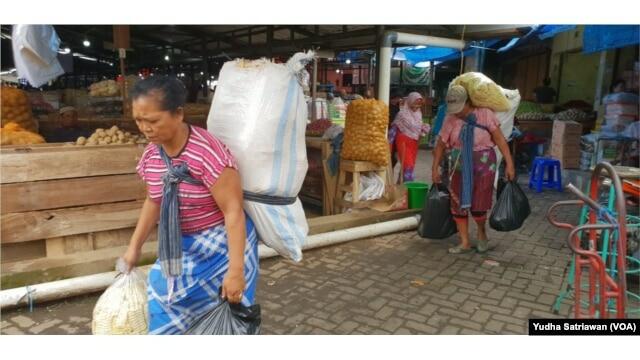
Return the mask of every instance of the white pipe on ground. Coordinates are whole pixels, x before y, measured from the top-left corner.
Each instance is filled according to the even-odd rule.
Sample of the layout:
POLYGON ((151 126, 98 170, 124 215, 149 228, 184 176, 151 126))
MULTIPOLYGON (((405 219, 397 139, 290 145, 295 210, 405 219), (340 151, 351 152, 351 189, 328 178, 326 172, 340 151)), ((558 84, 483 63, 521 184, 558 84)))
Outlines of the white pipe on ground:
POLYGON ((466 43, 461 40, 437 37, 411 34, 391 31, 384 32, 384 34, 380 51, 380 58, 378 62, 380 68, 380 72, 378 88, 378 99, 383 101, 388 104, 389 102, 390 81, 391 61, 393 46, 394 44, 415 45, 435 46, 440 47, 452 48, 461 50, 465 48, 466 43))
MULTIPOLYGON (((28 295, 30 292, 32 301, 43 302, 61 299, 104 290, 113 282, 118 273, 117 271, 109 272, 67 279, 0 291, 0 309, 14 307, 28 304, 28 295)), ((349 241, 415 229, 419 221, 419 214, 407 218, 368 225, 309 236, 303 247, 306 250, 343 243, 349 241)), ((279 255, 272 249, 260 243, 259 248, 259 258, 264 259, 279 255)), ((147 274, 152 265, 148 265, 138 268, 147 274)))

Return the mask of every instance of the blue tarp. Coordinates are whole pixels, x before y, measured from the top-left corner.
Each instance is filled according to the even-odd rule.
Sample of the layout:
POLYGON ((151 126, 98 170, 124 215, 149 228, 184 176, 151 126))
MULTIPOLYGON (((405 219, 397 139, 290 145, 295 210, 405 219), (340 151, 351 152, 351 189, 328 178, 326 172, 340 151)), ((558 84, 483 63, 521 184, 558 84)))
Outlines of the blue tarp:
POLYGON ((577 25, 541 25, 538 30, 537 33, 539 39, 543 40, 554 37, 556 35, 563 32, 575 29, 577 25))
POLYGON ((534 25, 528 33, 522 37, 518 37, 511 39, 509 43, 502 47, 497 50, 499 53, 504 52, 511 50, 516 47, 523 45, 534 39, 538 39, 543 40, 554 37, 559 33, 575 29, 577 25, 534 25))
MULTIPOLYGON (((460 51, 456 49, 431 46, 418 46, 414 47, 404 47, 396 49, 396 55, 394 59, 403 58, 411 64, 416 64, 422 62, 433 61, 437 61, 441 62, 456 59, 460 57, 460 51)), ((493 39, 471 44, 464 52, 464 57, 472 57, 476 50, 476 46, 487 48, 493 48, 502 40, 498 39, 493 39)))
POLYGON ((583 53, 590 53, 633 45, 640 43, 640 26, 636 25, 585 25, 583 40, 583 53))

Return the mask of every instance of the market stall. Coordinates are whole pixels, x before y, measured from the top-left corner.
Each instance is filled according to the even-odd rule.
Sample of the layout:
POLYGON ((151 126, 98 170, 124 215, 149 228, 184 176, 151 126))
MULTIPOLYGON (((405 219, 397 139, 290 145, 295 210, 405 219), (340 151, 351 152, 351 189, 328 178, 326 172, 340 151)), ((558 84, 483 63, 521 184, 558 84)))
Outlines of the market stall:
MULTIPOLYGON (((115 258, 123 253, 135 226, 145 193, 144 186, 135 173, 135 167, 142 154, 144 145, 138 144, 94 146, 78 146, 66 144, 43 144, 37 145, 4 147, 0 149, 1 170, 0 181, 1 204, 2 270, 2 288, 11 288, 14 282, 26 282, 30 279, 47 280, 59 278, 63 268, 68 277, 70 270, 75 275, 91 274, 97 270, 111 269, 115 258), (20 272, 20 277, 11 276, 20 272)), ((157 243, 151 241, 143 248, 143 257, 152 257, 157 243)))

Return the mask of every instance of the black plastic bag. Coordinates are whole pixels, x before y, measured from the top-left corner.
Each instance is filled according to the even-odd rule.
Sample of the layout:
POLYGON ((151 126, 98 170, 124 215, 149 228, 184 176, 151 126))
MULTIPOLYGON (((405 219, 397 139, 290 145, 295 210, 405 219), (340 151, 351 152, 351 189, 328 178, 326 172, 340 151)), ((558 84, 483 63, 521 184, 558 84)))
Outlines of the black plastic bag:
POLYGON ((240 304, 230 304, 224 300, 220 305, 204 315, 189 328, 186 333, 188 335, 255 335, 259 334, 261 325, 260 306, 256 305, 246 307, 240 304))
POLYGON ((442 184, 433 184, 427 196, 418 228, 418 233, 422 238, 439 239, 445 239, 457 233, 457 228, 450 210, 450 194, 446 187, 442 184))
POLYGON ((507 180, 501 177, 498 180, 497 184, 496 199, 496 203, 499 198, 504 188, 508 182, 507 180))
POLYGON ((498 197, 496 204, 492 210, 489 220, 490 227, 497 231, 506 232, 519 229, 531 212, 527 196, 515 181, 508 181, 504 186, 498 197))

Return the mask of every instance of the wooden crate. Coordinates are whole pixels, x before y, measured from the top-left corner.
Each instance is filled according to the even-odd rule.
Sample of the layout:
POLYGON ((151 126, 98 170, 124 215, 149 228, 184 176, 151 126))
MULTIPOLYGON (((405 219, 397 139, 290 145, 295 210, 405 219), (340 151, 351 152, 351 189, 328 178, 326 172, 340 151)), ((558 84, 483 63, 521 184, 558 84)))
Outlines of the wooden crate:
POLYGON ((307 153, 309 160, 309 169, 305 177, 299 196, 302 201, 322 208, 324 216, 331 215, 333 207, 333 199, 335 192, 336 176, 331 176, 328 167, 327 163, 332 151, 331 142, 318 137, 306 137, 307 153))
MULTIPOLYGON (((135 227, 145 195, 145 186, 136 173, 135 168, 144 150, 144 145, 119 145, 84 147, 61 144, 40 144, 42 145, 4 147, 0 149, 0 223, 2 288, 112 270, 117 257, 124 252, 135 227)), ((155 246, 152 242, 146 249, 145 257, 152 258, 155 254, 155 246)))

